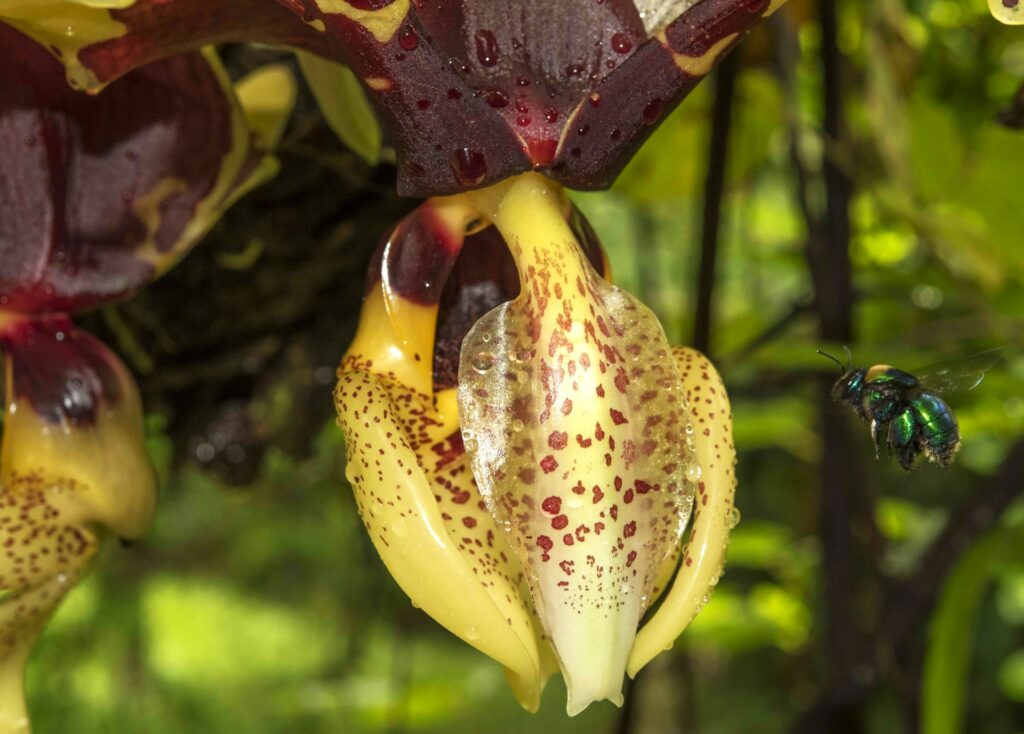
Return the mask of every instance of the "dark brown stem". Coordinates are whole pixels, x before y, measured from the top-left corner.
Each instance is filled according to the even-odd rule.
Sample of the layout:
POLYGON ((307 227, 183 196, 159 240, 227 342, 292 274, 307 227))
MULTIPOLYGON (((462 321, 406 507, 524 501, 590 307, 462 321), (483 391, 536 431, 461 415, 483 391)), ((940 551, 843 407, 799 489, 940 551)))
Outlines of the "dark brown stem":
POLYGON ((735 83, 739 67, 739 53, 735 51, 721 62, 715 73, 715 92, 711 123, 711 133, 704 190, 704 201, 699 264, 693 344, 696 349, 710 356, 711 344, 711 328, 713 316, 713 292, 715 284, 722 202, 724 193, 730 136, 731 132, 735 83))

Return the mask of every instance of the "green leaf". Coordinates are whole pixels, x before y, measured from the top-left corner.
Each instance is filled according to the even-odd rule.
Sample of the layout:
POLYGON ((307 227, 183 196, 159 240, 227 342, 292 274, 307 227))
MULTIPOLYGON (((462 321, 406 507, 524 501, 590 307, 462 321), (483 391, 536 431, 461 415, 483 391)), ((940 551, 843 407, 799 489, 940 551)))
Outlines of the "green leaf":
POLYGON ((972 633, 978 608, 995 572, 1001 568, 1001 561, 1011 562, 1020 557, 1021 545, 1024 540, 1024 527, 1003 527, 995 530, 977 542, 958 564, 946 584, 932 619, 924 664, 922 699, 922 731, 926 734, 956 734, 962 731, 966 697, 970 687, 968 677, 973 641, 972 633))
POLYGON ((329 125, 345 145, 371 165, 375 165, 380 161, 382 145, 382 133, 377 119, 356 75, 344 65, 304 52, 296 52, 300 67, 329 125))
POLYGON ((998 533, 993 533, 977 543, 959 563, 947 583, 932 621, 924 665, 922 705, 922 731, 926 734, 955 734, 960 731, 968 686, 966 682, 973 640, 970 633, 983 592, 988 584, 988 571, 998 540, 998 533))

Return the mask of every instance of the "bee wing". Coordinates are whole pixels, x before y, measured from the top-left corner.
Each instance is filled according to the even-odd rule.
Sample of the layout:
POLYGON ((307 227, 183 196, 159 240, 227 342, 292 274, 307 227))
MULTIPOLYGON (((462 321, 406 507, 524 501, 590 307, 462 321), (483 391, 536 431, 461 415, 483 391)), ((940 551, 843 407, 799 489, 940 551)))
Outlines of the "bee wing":
POLYGON ((1007 356, 1008 347, 999 347, 980 352, 970 356, 935 363, 927 366, 917 372, 918 382, 922 387, 938 393, 963 392, 975 389, 982 381, 987 371, 1007 356))

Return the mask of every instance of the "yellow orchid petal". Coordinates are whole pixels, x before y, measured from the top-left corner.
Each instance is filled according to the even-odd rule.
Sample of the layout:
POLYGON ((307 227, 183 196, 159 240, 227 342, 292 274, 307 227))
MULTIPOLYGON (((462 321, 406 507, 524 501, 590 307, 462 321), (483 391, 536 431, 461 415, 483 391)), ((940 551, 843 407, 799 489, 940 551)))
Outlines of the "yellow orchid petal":
POLYGON ((22 667, 35 640, 58 603, 87 568, 98 547, 100 528, 108 527, 122 537, 138 537, 152 518, 155 502, 155 480, 142 446, 142 421, 138 393, 126 368, 102 343, 75 329, 65 317, 26 317, 0 313, 0 344, 5 356, 6 415, 0 462, 0 731, 28 731, 22 692, 22 667))
MULTIPOLYGON (((453 261, 463 238, 470 208, 453 200, 436 199, 426 203, 398 227, 384 245, 381 262, 382 278, 369 287, 357 334, 344 359, 335 399, 350 458, 348 473, 365 523, 377 550, 395 578, 414 603, 460 637, 503 664, 518 700, 531 712, 539 706, 541 688, 552 671, 543 654, 544 641, 538 636, 522 569, 480 497, 462 444, 454 389, 435 391, 432 382, 434 344, 438 306, 414 301, 403 294, 405 245, 415 249, 422 236, 429 244, 442 237, 453 261)), ((432 263, 444 270, 451 262, 437 262, 432 263)), ((407 275, 419 280, 419 272, 407 275)))
POLYGON ((507 667, 520 680, 519 688, 527 696, 539 678, 539 660, 528 608, 518 592, 519 579, 509 575, 508 566, 499 562, 504 551, 495 548, 498 535, 481 521, 490 518, 476 509, 477 498, 450 480, 460 477, 472 478, 464 460, 435 474, 443 480, 429 484, 426 470, 411 444, 431 422, 429 397, 391 379, 356 370, 342 373, 334 396, 345 435, 348 457, 346 476, 353 485, 361 517, 380 556, 397 582, 417 605, 449 630, 507 667), (454 538, 451 529, 454 524, 462 525, 454 538))
POLYGON ((729 534, 738 519, 734 506, 736 454, 732 439, 732 418, 729 400, 720 376, 708 359, 694 349, 675 347, 673 351, 679 366, 694 426, 697 457, 702 470, 691 531, 677 576, 656 614, 641 628, 629 657, 628 673, 632 676, 658 654, 671 646, 708 600, 708 596, 722 573, 729 534))
POLYGON ((606 283, 592 268, 564 217, 559 188, 537 174, 528 174, 474 195, 481 211, 498 227, 511 249, 520 272, 521 295, 478 320, 463 342, 459 383, 459 403, 464 439, 482 495, 501 523, 525 568, 540 618, 556 652, 569 690, 568 713, 574 715, 601 698, 622 704, 621 682, 640 618, 647 607, 660 569, 676 548, 689 515, 700 470, 696 463, 683 388, 670 348, 654 315, 628 294, 606 283))
POLYGON ((1024 1, 1020 0, 988 0, 989 9, 993 16, 1002 23, 1010 25, 1024 25, 1024 1))

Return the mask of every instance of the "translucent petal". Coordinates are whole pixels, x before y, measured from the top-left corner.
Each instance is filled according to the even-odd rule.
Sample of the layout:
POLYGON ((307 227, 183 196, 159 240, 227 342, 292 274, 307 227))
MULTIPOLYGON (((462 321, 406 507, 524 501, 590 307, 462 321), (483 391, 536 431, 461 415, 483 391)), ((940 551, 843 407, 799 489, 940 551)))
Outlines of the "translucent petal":
POLYGON ((569 690, 568 713, 575 714, 597 699, 621 703, 621 683, 636 629, 665 560, 673 553, 690 513, 699 469, 695 462, 687 408, 676 364, 656 317, 636 299, 605 282, 594 272, 561 215, 559 193, 543 178, 529 173, 498 192, 490 207, 493 220, 509 243, 521 275, 521 297, 494 310, 477 322, 463 343, 459 381, 459 405, 464 441, 482 494, 527 570, 535 605, 560 662, 569 690))

